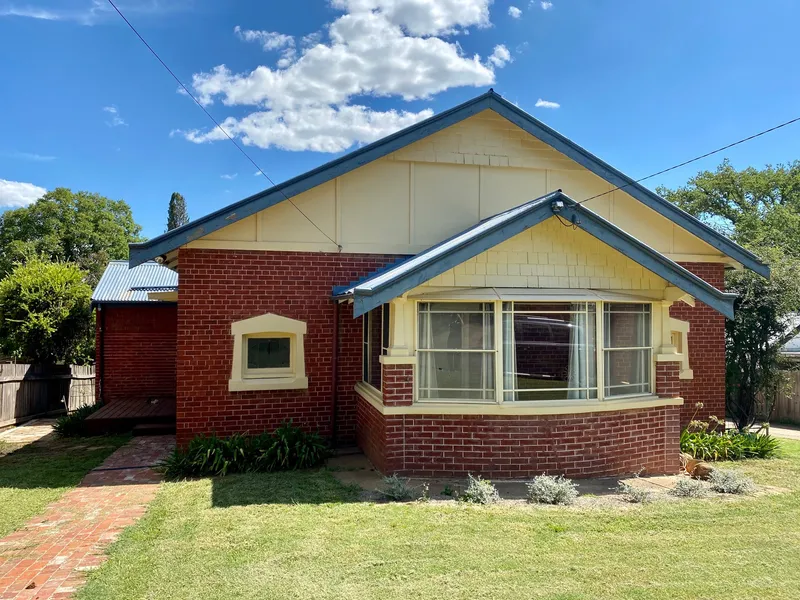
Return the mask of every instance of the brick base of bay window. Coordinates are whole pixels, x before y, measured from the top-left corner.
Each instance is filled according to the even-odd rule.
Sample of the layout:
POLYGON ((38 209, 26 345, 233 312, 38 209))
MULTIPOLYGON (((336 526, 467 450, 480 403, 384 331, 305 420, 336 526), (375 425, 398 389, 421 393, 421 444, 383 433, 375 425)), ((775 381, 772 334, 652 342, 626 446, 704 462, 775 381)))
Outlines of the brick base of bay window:
POLYGON ((382 364, 382 391, 383 401, 386 406, 410 406, 413 402, 413 366, 406 364, 382 364))
POLYGON ((658 362, 656 365, 656 393, 659 397, 670 398, 680 397, 681 391, 680 369, 681 363, 676 361, 658 362))
POLYGON ((606 476, 637 473, 652 474, 673 474, 679 472, 680 406, 674 406, 583 414, 523 416, 457 415, 384 415, 360 396, 357 401, 357 443, 377 469, 385 474, 397 473, 416 476, 462 476, 468 473, 497 478, 527 478, 542 474, 560 474, 574 478, 606 476))

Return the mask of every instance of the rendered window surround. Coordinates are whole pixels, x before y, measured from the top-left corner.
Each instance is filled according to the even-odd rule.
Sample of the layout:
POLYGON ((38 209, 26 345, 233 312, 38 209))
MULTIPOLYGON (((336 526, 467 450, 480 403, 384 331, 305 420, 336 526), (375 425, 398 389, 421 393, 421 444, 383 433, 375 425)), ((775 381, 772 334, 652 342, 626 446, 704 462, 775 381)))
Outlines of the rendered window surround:
POLYGON ((230 332, 234 337, 234 350, 231 377, 229 381, 229 391, 300 389, 308 389, 308 379, 305 372, 304 345, 304 336, 308 328, 304 322, 270 313, 232 323, 230 332), (247 369, 247 340, 253 338, 288 338, 290 342, 290 361, 289 368, 267 369, 247 369))

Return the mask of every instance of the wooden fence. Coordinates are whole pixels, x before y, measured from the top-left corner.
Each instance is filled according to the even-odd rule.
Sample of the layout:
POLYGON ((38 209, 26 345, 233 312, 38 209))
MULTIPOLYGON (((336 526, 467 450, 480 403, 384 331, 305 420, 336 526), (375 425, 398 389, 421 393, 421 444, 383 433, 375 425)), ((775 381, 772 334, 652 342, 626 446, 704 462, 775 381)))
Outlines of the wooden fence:
POLYGON ((83 366, 71 365, 47 366, 10 363, 12 364, 0 364, 0 427, 15 424, 33 417, 75 410, 81 406, 95 403, 95 367, 91 365, 83 366))
POLYGON ((791 385, 786 392, 779 392, 777 396, 774 408, 772 413, 771 420, 775 422, 786 421, 800 424, 800 372, 799 370, 785 372, 790 379, 791 385))

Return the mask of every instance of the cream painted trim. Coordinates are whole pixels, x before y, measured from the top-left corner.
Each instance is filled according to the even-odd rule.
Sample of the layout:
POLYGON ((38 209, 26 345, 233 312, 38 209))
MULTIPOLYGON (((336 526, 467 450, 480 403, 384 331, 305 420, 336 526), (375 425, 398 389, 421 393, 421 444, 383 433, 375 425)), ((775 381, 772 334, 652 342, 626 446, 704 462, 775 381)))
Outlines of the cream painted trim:
POLYGON ((231 333, 234 337, 234 350, 231 377, 229 381, 229 391, 269 390, 280 389, 308 389, 308 381, 305 370, 304 339, 307 329, 306 323, 270 313, 231 323, 231 333), (291 341, 291 374, 281 373, 273 377, 248 377, 244 363, 245 350, 244 339, 256 335, 263 336, 288 337, 291 341))
POLYGON ((412 365, 417 365, 417 356, 400 356, 380 355, 379 360, 380 364, 397 365, 405 364, 412 365))
POLYGON ((372 393, 365 389, 366 385, 359 383, 354 388, 356 393, 384 415, 496 415, 494 416, 581 414, 652 408, 664 406, 680 406, 684 404, 684 399, 679 397, 671 398, 662 398, 654 396, 647 396, 621 400, 597 401, 569 401, 557 403, 538 403, 534 406, 520 403, 497 403, 480 404, 419 402, 410 406, 386 406, 372 393))
POLYGON ((660 354, 656 355, 655 362, 682 362, 683 358, 682 354, 674 353, 668 353, 664 354, 660 354))
POLYGON ((354 388, 357 394, 369 402, 380 411, 383 412, 383 398, 381 392, 370 385, 362 381, 357 383, 354 388))
POLYGON ((148 292, 148 299, 150 300, 172 302, 178 302, 178 291, 171 291, 169 292, 148 292))

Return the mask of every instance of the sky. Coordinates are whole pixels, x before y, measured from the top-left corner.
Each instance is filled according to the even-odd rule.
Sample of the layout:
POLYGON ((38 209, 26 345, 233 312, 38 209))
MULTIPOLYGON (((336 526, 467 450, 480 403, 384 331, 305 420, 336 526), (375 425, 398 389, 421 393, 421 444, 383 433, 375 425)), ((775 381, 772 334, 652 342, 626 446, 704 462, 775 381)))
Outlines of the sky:
MULTIPOLYGON (((120 9, 198 99, 275 182, 280 182, 493 88, 498 93, 632 177, 639 178, 800 115, 800 78, 798 74, 800 3, 795 0, 740 1, 650 0, 301 0, 286 2, 253 0, 117 0, 120 9)), ((105 0, 0 1, 0 210, 24 206, 54 187, 84 190, 127 201, 147 238, 164 232, 169 196, 176 190, 184 195, 193 219, 260 191, 271 185, 195 105, 105 0)), ((739 169, 800 160, 800 123, 646 182, 649 187, 682 185, 699 170, 715 168, 725 156, 739 169)))

